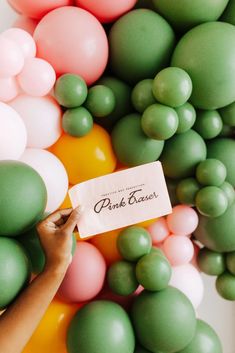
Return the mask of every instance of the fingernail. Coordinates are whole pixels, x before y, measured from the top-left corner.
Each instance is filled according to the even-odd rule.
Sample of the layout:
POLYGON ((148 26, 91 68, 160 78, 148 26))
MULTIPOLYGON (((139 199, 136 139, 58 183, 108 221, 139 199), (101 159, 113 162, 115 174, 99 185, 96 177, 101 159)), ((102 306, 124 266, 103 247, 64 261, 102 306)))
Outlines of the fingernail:
POLYGON ((83 207, 85 206, 78 206, 76 209, 76 211, 80 214, 82 214, 83 213, 85 208, 83 207))

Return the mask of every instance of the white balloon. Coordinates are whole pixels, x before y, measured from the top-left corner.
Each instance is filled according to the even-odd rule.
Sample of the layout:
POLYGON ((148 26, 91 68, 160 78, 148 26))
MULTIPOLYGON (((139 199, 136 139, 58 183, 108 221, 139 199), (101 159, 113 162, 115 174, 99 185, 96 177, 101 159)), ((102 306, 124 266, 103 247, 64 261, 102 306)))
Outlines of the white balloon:
POLYGON ((18 94, 20 90, 17 81, 15 77, 1 78, 0 76, 0 101, 5 102, 5 103, 10 101, 14 99, 18 94))
POLYGON ((23 153, 26 147, 27 135, 26 129, 23 121, 20 116, 13 108, 8 105, 4 103, 0 102, 0 160, 12 159, 18 160, 23 153))
POLYGON ((21 116, 25 124, 27 131, 28 138, 27 139, 27 147, 40 148, 44 149, 49 147, 55 143, 60 136, 62 132, 61 121, 62 112, 60 107, 56 100, 50 96, 40 97, 33 97, 25 94, 21 94, 13 100, 10 104, 21 116))
POLYGON ((56 210, 62 203, 67 193, 68 189, 68 177, 65 169, 63 165, 59 159, 54 155, 48 151, 39 149, 27 148, 22 156, 20 160, 34 168, 41 176, 45 183, 47 191, 47 201, 46 212, 52 212, 56 210))
POLYGON ((204 285, 202 279, 202 278, 199 272, 195 267, 190 264, 180 266, 172 267, 172 274, 170 282, 170 285, 178 289, 184 293, 192 303, 195 309, 197 309, 201 302, 203 298, 204 290, 204 285))

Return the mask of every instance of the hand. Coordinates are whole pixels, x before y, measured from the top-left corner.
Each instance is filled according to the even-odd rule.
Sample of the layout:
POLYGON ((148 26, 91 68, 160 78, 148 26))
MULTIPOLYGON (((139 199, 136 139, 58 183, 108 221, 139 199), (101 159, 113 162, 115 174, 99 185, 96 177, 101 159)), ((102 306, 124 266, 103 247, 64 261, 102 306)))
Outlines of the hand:
POLYGON ((74 210, 70 209, 65 209, 54 212, 45 219, 39 223, 38 222, 37 229, 41 244, 44 250, 46 257, 46 269, 52 269, 64 272, 66 271, 72 259, 71 251, 72 247, 72 234, 74 231, 81 215, 81 208, 79 207, 74 210))

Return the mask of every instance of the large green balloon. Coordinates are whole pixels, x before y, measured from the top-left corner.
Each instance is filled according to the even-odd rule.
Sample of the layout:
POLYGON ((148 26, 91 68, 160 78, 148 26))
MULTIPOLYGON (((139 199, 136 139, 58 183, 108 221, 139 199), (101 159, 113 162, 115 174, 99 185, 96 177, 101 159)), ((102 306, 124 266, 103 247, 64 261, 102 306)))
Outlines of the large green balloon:
POLYGON ((189 345, 184 349, 177 353, 223 353, 222 346, 219 338, 215 331, 208 324, 201 320, 197 320, 197 324, 196 333, 193 339, 189 345))
POLYGON ((235 141, 234 139, 224 138, 219 138, 221 139, 216 139, 208 143, 208 158, 215 158, 220 160, 225 166, 227 170, 227 175, 226 180, 235 187, 235 141))
POLYGON ((164 149, 162 154, 161 159, 163 166, 164 171, 166 176, 173 179, 189 177, 190 176, 194 176, 195 170, 198 164, 206 158, 206 146, 204 141, 198 133, 193 130, 188 130, 187 132, 177 135, 176 135, 168 141, 166 141, 164 149))
POLYGON ((131 323, 127 314, 121 306, 113 302, 100 300, 92 302, 86 305, 76 313, 69 327, 67 339, 67 347, 69 353, 134 353, 135 339, 133 329, 131 323))
POLYGON ((229 0, 206 0, 208 1, 200 0, 195 0, 191 1, 187 0, 153 0, 153 3, 158 11, 178 30, 183 31, 187 30, 200 24, 205 22, 214 21, 220 17, 224 10, 229 0))
POLYGON ((210 218, 203 216, 199 216, 199 224, 194 234, 197 239, 208 248, 215 251, 222 252, 230 252, 235 250, 235 238, 234 234, 235 224, 235 216, 234 218, 235 210, 235 201, 227 210, 222 216, 215 218, 210 218))
POLYGON ((17 241, 8 238, 0 237, 0 310, 4 309, 7 306, 11 303, 23 288, 28 282, 30 275, 30 264, 25 252, 21 245, 17 241))
POLYGON ((141 116, 138 114, 130 114, 125 117, 118 122, 115 127, 112 133, 112 141, 115 152, 120 162, 128 166, 134 166, 156 161, 159 157, 163 149, 164 141, 160 141, 148 138, 144 133, 141 127, 141 116))
POLYGON ((112 69, 117 76, 126 81, 132 83, 136 83, 141 80, 147 78, 153 78, 163 67, 167 66, 173 49, 175 37, 172 29, 165 19, 153 11, 146 9, 137 9, 130 12, 118 19, 112 27, 109 35, 110 53, 110 61, 112 69))
POLYGON ((132 310, 133 323, 137 337, 142 346, 154 353, 161 351, 165 353, 173 353, 185 348, 194 337, 196 326, 196 319, 194 310, 192 304, 185 295, 176 288, 168 287, 167 289, 157 292, 150 292, 144 291, 135 299, 132 310))
MULTIPOLYGON (((190 99, 195 107, 209 110, 223 107, 231 103, 235 100, 235 92, 234 88, 235 74, 235 27, 227 23, 217 22, 213 22, 200 25, 192 29, 182 37, 175 49, 172 59, 172 66, 177 66, 187 71, 193 82, 193 92, 190 99)), ((201 11, 206 11, 203 6, 201 11)))
POLYGON ((231 127, 235 127, 235 102, 233 102, 233 103, 225 107, 220 110, 220 114, 224 123, 231 127))
POLYGON ((0 235, 9 236, 14 236, 22 233, 26 231, 39 221, 45 209, 47 200, 47 194, 45 185, 40 175, 31 167, 21 162, 15 161, 1 161, 0 164, 0 235))

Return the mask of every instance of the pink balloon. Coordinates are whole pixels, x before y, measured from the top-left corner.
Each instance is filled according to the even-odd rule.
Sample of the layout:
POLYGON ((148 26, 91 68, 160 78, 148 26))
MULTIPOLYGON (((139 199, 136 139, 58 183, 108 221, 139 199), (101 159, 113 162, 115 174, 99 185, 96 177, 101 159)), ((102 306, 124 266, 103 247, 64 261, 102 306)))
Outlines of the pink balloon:
POLYGON ((177 266, 189 263, 192 259, 194 254, 194 248, 191 240, 188 238, 184 236, 176 236, 172 235, 165 240, 164 245, 164 252, 172 266, 177 266))
POLYGON ((23 91, 28 94, 34 96, 41 97, 46 95, 50 92, 53 87, 55 83, 56 77, 55 72, 53 68, 49 63, 44 60, 37 58, 26 59, 24 67, 22 71, 18 76, 18 81, 23 91))
POLYGON ((14 77, 10 77, 8 78, 0 78, 0 101, 4 102, 8 102, 15 98, 19 92, 19 87, 17 82, 15 78, 14 77))
POLYGON ((23 69, 24 63, 24 56, 22 51, 18 45, 15 42, 4 37, 4 35, 0 35, 0 53, 1 51, 0 60, 0 76, 5 77, 10 77, 19 74, 22 69, 23 69))
POLYGON ((85 10, 74 7, 65 7, 54 10, 45 16, 38 25, 35 31, 34 36, 38 50, 38 56, 48 61, 54 68, 57 74, 72 73, 82 76, 89 85, 95 82, 102 74, 106 66, 108 58, 108 44, 107 37, 103 28, 96 18, 91 14, 85 10))
POLYGON ((83 8, 88 11, 90 12, 99 19, 102 23, 111 22, 113 21, 134 7, 137 1, 138 0, 120 0, 116 1, 104 0, 76 0, 76 5, 83 8))
POLYGON ((32 36, 38 23, 38 21, 34 19, 32 19, 22 15, 20 15, 15 21, 12 26, 12 27, 17 28, 19 28, 26 31, 27 32, 32 36))
POLYGON ((167 216, 167 222, 168 226, 172 233, 179 235, 189 235, 194 232, 198 225, 198 216, 195 210, 192 208, 188 206, 184 205, 178 205, 173 208, 173 212, 167 216))
POLYGON ((58 294, 59 298, 65 301, 70 302, 82 302, 90 300, 96 296, 101 290, 104 284, 105 277, 106 271, 106 265, 105 261, 103 257, 97 248, 91 244, 86 242, 78 242, 72 263, 69 267, 64 279, 59 289, 58 294))
POLYGON ((19 46, 23 53, 25 59, 35 57, 36 53, 36 45, 32 36, 27 32, 21 29, 17 28, 11 28, 3 32, 2 36, 13 41, 19 46))
POLYGON ((154 223, 150 225, 147 229, 149 232, 152 238, 152 241, 153 245, 157 245, 163 241, 169 236, 170 232, 167 225, 166 221, 164 217, 161 217, 154 223))

